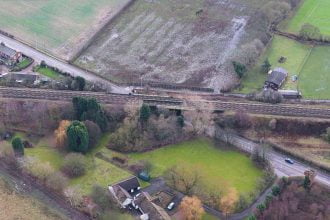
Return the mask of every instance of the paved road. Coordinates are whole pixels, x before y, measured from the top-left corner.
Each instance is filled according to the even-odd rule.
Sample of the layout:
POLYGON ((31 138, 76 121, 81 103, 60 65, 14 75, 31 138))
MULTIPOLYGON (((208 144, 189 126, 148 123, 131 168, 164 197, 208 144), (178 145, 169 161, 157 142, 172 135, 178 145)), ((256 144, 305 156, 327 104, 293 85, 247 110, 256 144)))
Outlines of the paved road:
POLYGON ((95 82, 99 82, 107 86, 111 87, 113 93, 126 94, 130 93, 128 88, 121 87, 110 82, 100 77, 86 71, 82 69, 76 67, 66 62, 50 56, 35 49, 15 40, 0 34, 0 42, 4 43, 9 47, 21 52, 26 55, 32 58, 37 62, 45 61, 48 65, 56 67, 61 70, 69 73, 73 76, 80 76, 84 78, 89 81, 95 82))
MULTIPOLYGON (((275 173, 280 177, 285 176, 304 176, 304 171, 312 169, 317 171, 316 180, 326 185, 330 186, 330 175, 324 172, 314 168, 299 161, 295 161, 292 165, 285 162, 286 155, 272 150, 269 150, 266 155, 274 168, 275 173)), ((224 132, 216 132, 216 137, 222 140, 227 141, 233 145, 238 147, 244 151, 251 153, 256 148, 262 148, 259 144, 236 135, 231 133, 231 134, 224 135, 224 132)))

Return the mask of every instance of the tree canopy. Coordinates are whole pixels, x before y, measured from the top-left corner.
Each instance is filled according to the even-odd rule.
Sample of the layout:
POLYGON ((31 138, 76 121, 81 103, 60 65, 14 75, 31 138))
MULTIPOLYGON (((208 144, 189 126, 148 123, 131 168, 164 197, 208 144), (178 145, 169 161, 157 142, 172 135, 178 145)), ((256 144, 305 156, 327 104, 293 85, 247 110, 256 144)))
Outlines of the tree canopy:
POLYGON ((78 152, 85 153, 88 151, 88 147, 89 139, 88 132, 86 126, 81 122, 77 121, 73 121, 67 130, 68 144, 68 148, 72 151, 78 152))

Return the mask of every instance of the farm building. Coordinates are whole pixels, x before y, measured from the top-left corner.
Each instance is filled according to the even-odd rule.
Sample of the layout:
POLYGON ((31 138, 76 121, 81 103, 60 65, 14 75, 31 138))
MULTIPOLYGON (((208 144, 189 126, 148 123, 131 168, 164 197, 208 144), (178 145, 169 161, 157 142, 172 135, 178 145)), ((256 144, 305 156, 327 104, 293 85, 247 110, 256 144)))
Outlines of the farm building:
POLYGON ((0 61, 2 61, 5 65, 10 66, 12 66, 16 64, 17 63, 22 60, 22 53, 20 52, 18 52, 8 47, 2 43, 0 45, 0 61))
POLYGON ((146 192, 140 191, 140 185, 136 177, 134 177, 111 186, 109 186, 109 190, 120 206, 124 209, 135 210, 132 214, 138 215, 141 220, 169 220, 171 219, 164 209, 152 202, 152 197, 146 192))
POLYGON ((283 68, 274 68, 276 69, 272 70, 268 76, 267 81, 266 79, 264 88, 270 88, 277 91, 282 85, 287 77, 288 75, 288 71, 283 68))

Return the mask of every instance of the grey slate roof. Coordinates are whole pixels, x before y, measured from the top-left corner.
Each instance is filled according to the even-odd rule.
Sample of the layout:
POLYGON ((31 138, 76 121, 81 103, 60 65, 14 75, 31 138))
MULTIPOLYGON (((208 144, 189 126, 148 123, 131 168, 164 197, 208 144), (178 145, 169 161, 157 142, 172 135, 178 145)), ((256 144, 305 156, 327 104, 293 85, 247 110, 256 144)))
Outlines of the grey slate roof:
POLYGON ((0 52, 10 57, 11 57, 15 56, 16 52, 16 51, 2 44, 0 44, 0 52))
POLYGON ((140 185, 138 179, 136 177, 132 177, 117 184, 115 185, 118 185, 128 192, 130 192, 131 189, 135 189, 139 187, 140 187, 140 185))
POLYGON ((286 69, 280 68, 275 68, 272 72, 268 77, 266 81, 272 83, 277 84, 275 85, 281 86, 284 81, 286 78, 288 74, 288 71, 284 70, 286 69))

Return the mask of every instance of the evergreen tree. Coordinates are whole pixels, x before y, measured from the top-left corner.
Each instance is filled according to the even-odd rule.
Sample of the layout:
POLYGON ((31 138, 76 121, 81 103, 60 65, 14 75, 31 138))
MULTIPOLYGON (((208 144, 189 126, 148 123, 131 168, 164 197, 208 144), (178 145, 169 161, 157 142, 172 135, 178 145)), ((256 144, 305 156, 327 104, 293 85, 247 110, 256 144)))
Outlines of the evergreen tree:
POLYGON ((247 69, 245 65, 235 61, 232 62, 235 71, 239 77, 240 78, 242 78, 247 71, 247 69))
POLYGON ((24 147, 22 141, 19 137, 15 137, 12 141, 12 146, 14 151, 16 155, 23 156, 24 154, 24 147))
POLYGON ((268 57, 263 63, 261 67, 263 73, 268 73, 271 68, 271 65, 268 59, 268 57))
POLYGON ((85 153, 88 151, 88 147, 89 139, 88 132, 86 126, 81 122, 77 121, 73 121, 67 130, 68 144, 69 150, 77 152, 85 153))
POLYGON ((140 120, 143 122, 147 122, 151 115, 151 111, 149 105, 143 104, 140 109, 140 120))

